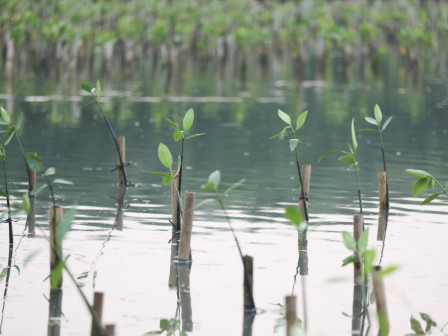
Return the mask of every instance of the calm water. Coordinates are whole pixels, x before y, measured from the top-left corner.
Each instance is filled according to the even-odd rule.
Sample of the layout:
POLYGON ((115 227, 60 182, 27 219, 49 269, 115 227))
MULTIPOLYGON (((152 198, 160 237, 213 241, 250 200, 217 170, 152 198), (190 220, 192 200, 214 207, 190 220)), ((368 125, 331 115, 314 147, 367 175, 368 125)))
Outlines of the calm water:
MULTIPOLYGON (((56 188, 58 205, 77 209, 71 229, 64 242, 64 254, 69 257, 68 264, 89 299, 95 290, 105 292, 103 323, 115 323, 117 335, 139 335, 159 330, 160 319, 182 319, 181 327, 192 335, 243 335, 242 265, 226 222, 215 204, 211 203, 196 209, 192 240, 192 262, 189 297, 184 296, 178 313, 178 292, 169 286, 171 248, 170 192, 158 177, 142 174, 141 170, 164 170, 157 158, 157 145, 163 141, 177 154, 180 144, 174 143, 166 117, 179 122, 189 107, 195 108, 196 117, 192 132, 207 132, 186 144, 183 190, 197 192, 197 203, 212 196, 199 189, 213 170, 220 169, 223 176, 223 188, 243 178, 247 181, 225 201, 244 253, 254 257, 254 297, 259 312, 252 325, 252 335, 284 335, 280 305, 292 291, 298 296, 298 316, 306 322, 310 335, 348 335, 352 330, 353 267, 341 267, 342 260, 351 253, 343 246, 341 231, 352 231, 352 220, 358 209, 354 172, 331 156, 318 164, 317 159, 325 150, 346 149, 346 141, 350 139, 350 121, 355 116, 357 128, 369 127, 364 120, 378 102, 385 116, 393 115, 392 122, 384 134, 391 196, 391 206, 385 243, 376 240, 378 221, 377 171, 381 170, 381 155, 375 133, 358 133, 359 160, 366 224, 370 229, 369 246, 377 250, 377 259, 384 266, 399 265, 399 270, 385 278, 392 336, 411 333, 409 319, 421 312, 429 313, 441 328, 448 320, 448 271, 446 259, 448 204, 444 196, 427 206, 417 205, 423 198, 412 198, 413 179, 404 173, 405 168, 427 169, 444 184, 448 178, 446 145, 448 136, 447 79, 430 72, 413 81, 403 67, 390 63, 382 66, 383 75, 368 74, 363 80, 353 71, 346 76, 335 65, 321 77, 308 72, 303 82, 292 81, 290 73, 278 65, 264 78, 254 74, 246 84, 188 72, 185 81, 189 83, 163 94, 163 84, 150 82, 145 75, 131 80, 103 79, 104 106, 118 135, 126 135, 126 158, 134 163, 128 169, 128 178, 138 186, 126 191, 122 229, 116 227, 118 189, 115 174, 110 172, 116 161, 116 155, 105 123, 78 88, 82 80, 53 82, 26 76, 0 88, 0 103, 15 115, 25 113, 22 141, 26 151, 38 152, 46 167, 56 167, 56 177, 72 180, 75 185, 56 188), (284 127, 277 115, 278 107, 296 116, 304 110, 310 110, 306 124, 300 135, 301 162, 312 164, 310 202, 311 226, 308 237, 308 275, 295 277, 298 259, 297 232, 283 217, 283 206, 296 203, 298 191, 295 164, 286 139, 267 140, 284 127)), ((3 303, 1 332, 5 335, 46 335, 48 328, 49 314, 48 217, 49 195, 45 190, 36 200, 36 235, 29 238, 23 214, 14 224, 15 243, 8 291, 3 303)), ((65 275, 62 302, 61 335, 87 335, 91 327, 88 312, 70 280, 65 275)), ((7 149, 10 189, 17 201, 26 190, 22 161, 14 141, 7 149)), ((3 269, 8 264, 7 225, 3 224, 0 229, 2 239, 0 261, 3 269)), ((370 306, 370 328, 366 319, 365 334, 377 335, 376 307, 370 306)))

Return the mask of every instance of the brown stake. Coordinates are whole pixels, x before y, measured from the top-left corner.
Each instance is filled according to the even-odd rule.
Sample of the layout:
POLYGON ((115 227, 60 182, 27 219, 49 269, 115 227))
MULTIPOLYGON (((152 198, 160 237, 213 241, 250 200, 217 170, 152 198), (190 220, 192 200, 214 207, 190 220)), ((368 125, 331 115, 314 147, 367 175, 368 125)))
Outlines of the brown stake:
POLYGON ((382 172, 378 172, 378 178, 379 198, 379 205, 380 209, 388 209, 389 207, 388 191, 387 178, 387 173, 383 171, 382 172))
POLYGON ((255 310, 255 305, 253 295, 253 257, 246 255, 243 257, 244 275, 244 310, 247 311, 251 311, 255 310))
MULTIPOLYGON (((172 215, 172 220, 171 220, 173 227, 174 230, 179 230, 181 229, 180 218, 179 209, 178 194, 176 190, 177 187, 178 189, 179 183, 179 175, 177 175, 173 180, 171 183, 171 193, 172 215)), ((173 174, 177 174, 177 170, 173 170, 173 174)))
POLYGON ((122 162, 120 162, 120 155, 118 158, 118 167, 119 165, 118 174, 118 184, 121 186, 126 186, 127 183, 125 175, 125 166, 124 168, 125 160, 125 136, 121 136, 117 138, 117 140, 118 144, 122 162), (121 163, 122 164, 124 165, 122 167, 121 163))
POLYGON ((297 311, 296 307, 297 297, 293 295, 291 296, 286 296, 285 299, 285 308, 286 328, 286 335, 289 336, 291 335, 291 330, 292 326, 296 323, 297 319, 297 311))
POLYGON ((26 225, 28 228, 28 237, 31 238, 35 236, 35 196, 33 195, 34 196, 30 196, 30 207, 29 211, 27 215, 26 225))
MULTIPOLYGON (((364 229, 364 226, 363 215, 357 214, 358 215, 354 215, 354 237, 357 243, 364 229)), ((354 280, 355 284, 360 285, 362 282, 362 272, 360 263, 354 263, 354 280)))
POLYGON ((301 186, 299 194, 299 207, 302 214, 302 217, 307 221, 309 220, 308 211, 305 212, 304 200, 306 203, 306 207, 308 210, 308 199, 310 187, 310 182, 311 170, 312 166, 309 164, 304 164, 301 171, 302 175, 302 180, 303 186, 301 186), (302 196, 304 195, 305 197, 302 196))
MULTIPOLYGON (((49 209, 49 213, 50 239, 50 269, 53 270, 58 264, 61 260, 59 258, 62 254, 62 242, 59 238, 59 226, 62 220, 63 216, 63 208, 59 206, 53 207, 52 205, 49 209)), ((62 274, 57 286, 59 289, 62 285, 62 274)))
MULTIPOLYGON (((94 310, 97 317, 97 319, 100 325, 102 324, 102 317, 103 307, 104 297, 104 293, 100 292, 94 292, 93 310, 94 310)), ((92 320, 91 335, 92 336, 100 336, 97 332, 94 322, 92 320)))
POLYGON ((378 226, 377 237, 377 241, 384 241, 385 239, 387 227, 388 219, 388 209, 380 209, 379 211, 378 226))
POLYGON ((192 309, 190 290, 190 269, 191 265, 185 264, 178 264, 179 284, 179 292, 181 312, 182 330, 184 332, 193 332, 192 309))
POLYGON ((180 237, 180 242, 178 259, 180 263, 181 262, 191 261, 190 254, 190 245, 191 241, 192 229, 194 214, 195 199, 196 193, 187 191, 185 194, 184 210, 183 219, 183 223, 181 232, 180 237))
POLYGON ((115 336, 115 325, 111 324, 106 324, 105 326, 106 336, 115 336))
POLYGON ((389 322, 387 309, 385 292, 383 279, 380 273, 381 269, 381 266, 376 266, 372 273, 372 277, 373 289, 375 297, 376 302, 377 314, 380 327, 380 335, 389 335, 389 322))
MULTIPOLYGON (((29 183, 28 189, 30 193, 36 186, 36 171, 30 168, 28 168, 28 173, 30 178, 29 183)), ((37 156, 37 153, 32 153, 36 156, 37 156)))

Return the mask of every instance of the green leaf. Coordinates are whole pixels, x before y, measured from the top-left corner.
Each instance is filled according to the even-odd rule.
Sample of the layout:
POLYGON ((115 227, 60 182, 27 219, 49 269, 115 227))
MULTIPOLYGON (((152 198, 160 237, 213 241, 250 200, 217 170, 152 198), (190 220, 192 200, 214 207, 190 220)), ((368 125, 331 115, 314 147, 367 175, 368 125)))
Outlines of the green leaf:
POLYGON ((22 209, 27 213, 29 213, 30 209, 31 205, 30 207, 30 202, 29 198, 27 194, 24 194, 22 197, 22 209))
POLYGON ((183 134, 179 128, 173 121, 168 118, 165 119, 173 126, 174 130, 173 137, 176 142, 182 138, 183 136, 183 134))
POLYGON ((215 184, 212 182, 208 182, 200 187, 202 188, 200 189, 204 190, 208 190, 215 191, 217 190, 215 184))
POLYGON ((359 259, 358 255, 354 254, 353 254, 349 256, 344 259, 343 262, 342 266, 345 266, 351 263, 358 263, 359 261, 359 259))
POLYGON ((351 127, 352 140, 354 151, 356 152, 358 145, 356 138, 355 128, 354 125, 354 120, 355 120, 353 117, 351 127))
POLYGON ((299 139, 290 139, 289 146, 291 151, 294 151, 296 148, 299 142, 299 139))
POLYGON ((182 163, 181 157, 179 154, 178 159, 178 163, 177 172, 176 176, 180 171, 182 163))
POLYGON ((436 322, 427 314, 425 313, 420 313, 421 318, 427 323, 425 328, 425 332, 427 333, 431 331, 431 328, 437 326, 436 322))
POLYGON ((355 164, 356 162, 355 158, 353 154, 350 155, 342 156, 337 159, 340 161, 346 162, 348 163, 355 164))
POLYGON ((64 266, 62 261, 59 261, 57 265, 51 270, 50 277, 51 288, 54 289, 58 288, 58 286, 62 277, 62 273, 63 269, 64 266))
POLYGON ((302 221, 302 215, 298 207, 296 206, 286 206, 285 209, 285 218, 286 218, 293 224, 298 227, 299 227, 302 221))
POLYGON ((10 128, 7 133, 5 139, 4 146, 7 146, 12 139, 15 133, 16 129, 14 126, 10 128))
POLYGON ((375 258, 375 250, 367 250, 363 253, 364 265, 364 274, 368 274, 372 271, 373 265, 375 258))
POLYGON ((183 119, 183 127, 184 131, 187 131, 192 127, 194 119, 194 111, 191 107, 190 109, 188 109, 183 119))
POLYGON ((392 120, 392 116, 390 116, 384 123, 382 127, 382 131, 384 131, 391 121, 392 120))
POLYGON ((99 99, 101 96, 101 87, 100 82, 101 81, 97 80, 96 85, 96 94, 99 99))
POLYGON ((62 241, 64 238, 67 232, 69 232, 71 228, 71 224, 74 218, 76 210, 74 208, 70 208, 64 212, 62 220, 59 226, 58 235, 59 239, 62 241))
POLYGON ((8 268, 6 267, 4 268, 3 268, 1 273, 0 274, 0 281, 1 281, 5 278, 8 273, 8 268))
POLYGON ((304 123, 305 123, 308 111, 305 111, 298 116, 296 124, 296 131, 303 127, 304 123))
POLYGON ((376 129, 370 128, 366 128, 368 129, 358 129, 358 131, 365 132, 365 131, 372 132, 378 132, 378 130, 376 129))
POLYGON ((423 330, 420 322, 412 316, 411 317, 410 321, 411 325, 411 329, 418 334, 423 334, 424 336, 424 332, 423 330))
POLYGON ((11 124, 11 119, 9 113, 2 107, 0 107, 1 115, 2 118, 9 124, 11 124))
POLYGON ((413 190, 412 192, 414 197, 418 196, 425 188, 427 183, 427 178, 419 178, 416 182, 413 188, 413 190))
POLYGON ((434 189, 435 183, 435 181, 433 177, 432 177, 428 180, 427 184, 430 189, 434 189))
POLYGON ((346 231, 343 231, 343 240, 346 247, 350 250, 354 252, 356 252, 356 243, 355 239, 351 234, 346 231))
POLYGON ((75 184, 71 181, 64 179, 57 178, 59 179, 55 179, 54 178, 53 183, 60 184, 68 185, 72 185, 75 184))
POLYGON ((17 118, 15 123, 15 127, 17 131, 19 130, 22 124, 23 118, 23 112, 21 112, 17 118))
POLYGON ((224 193, 226 195, 228 194, 233 190, 245 182, 245 178, 244 178, 239 181, 235 183, 227 189, 226 190, 224 193))
POLYGON ((154 172, 146 171, 142 170, 143 174, 144 173, 160 176, 169 176, 169 174, 160 172, 154 172))
POLYGON ((167 176, 162 177, 162 181, 164 185, 166 185, 170 184, 172 180, 172 176, 169 174, 165 175, 167 176))
POLYGON ((187 140, 203 135, 207 134, 205 133, 201 133, 197 134, 194 134, 186 138, 186 140, 187 140))
POLYGON ((39 184, 41 185, 37 185, 30 193, 30 195, 36 195, 40 192, 47 187, 47 184, 39 184))
POLYGON ((363 255, 366 250, 367 250, 368 240, 369 229, 367 227, 362 233, 358 241, 358 249, 360 254, 363 255))
POLYGON ((173 159, 170 151, 168 147, 162 143, 160 143, 158 147, 158 156, 161 163, 166 167, 170 169, 173 163, 173 159))
POLYGON ((54 167, 50 167, 45 171, 44 175, 46 176, 50 176, 55 174, 56 173, 56 169, 54 167))
POLYGON ((389 266, 389 267, 382 269, 379 274, 381 277, 392 273, 399 269, 399 267, 397 266, 389 266))
POLYGON ((374 112, 375 118, 379 126, 380 122, 381 124, 382 118, 382 113, 380 107, 376 104, 374 108, 374 112))
POLYGON ((378 124, 376 120, 370 117, 365 117, 365 119, 367 122, 376 126, 378 126, 378 124))
POLYGON ((420 204, 420 205, 424 205, 429 203, 440 195, 440 193, 437 193, 433 194, 429 196, 423 201, 420 204))
POLYGON ((92 93, 92 89, 90 85, 84 83, 80 85, 82 86, 81 87, 82 89, 90 94, 92 93))
POLYGON ((289 115, 282 111, 283 110, 278 109, 278 116, 286 123, 292 127, 291 124, 291 119, 289 115))
POLYGON ((213 183, 215 185, 215 189, 218 189, 219 183, 220 185, 221 178, 221 174, 219 170, 216 170, 209 175, 208 180, 209 183, 213 183))
POLYGON ((427 178, 432 176, 427 172, 422 170, 409 169, 405 169, 406 173, 418 179, 423 178, 427 178))
POLYGON ((338 150, 334 150, 326 152, 319 156, 321 157, 318 158, 318 162, 319 162, 324 158, 329 155, 335 154, 338 153, 342 153, 342 151, 338 150))
POLYGON ((28 166, 32 169, 36 171, 42 172, 43 168, 43 164, 40 158, 35 155, 32 153, 26 153, 26 159, 28 166))

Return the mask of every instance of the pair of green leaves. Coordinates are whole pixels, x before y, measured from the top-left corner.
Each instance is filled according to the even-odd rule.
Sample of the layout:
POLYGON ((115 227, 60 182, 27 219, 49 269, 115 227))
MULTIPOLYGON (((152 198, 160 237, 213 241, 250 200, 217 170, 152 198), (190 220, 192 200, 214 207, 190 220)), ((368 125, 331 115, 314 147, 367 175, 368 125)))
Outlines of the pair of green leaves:
POLYGON ((101 81, 97 80, 95 89, 94 87, 93 89, 90 85, 83 83, 82 85, 81 83, 81 88, 85 91, 89 93, 93 96, 95 96, 98 98, 102 97, 101 96, 101 87, 100 82, 101 81))
POLYGON ((192 127, 194 119, 194 111, 192 108, 188 109, 184 116, 182 126, 183 126, 183 130, 181 130, 179 126, 167 117, 166 119, 171 125, 174 129, 173 137, 176 142, 180 140, 181 139, 188 140, 195 137, 200 136, 206 134, 204 133, 194 134, 186 138, 185 137, 185 132, 186 132, 192 127))
POLYGON ((411 334, 406 336, 418 336, 430 334, 433 326, 436 327, 437 325, 436 323, 428 314, 424 313, 419 313, 420 316, 423 321, 426 322, 425 330, 423 330, 421 322, 412 316, 410 317, 411 328, 415 333, 416 334, 411 334))
POLYGON ((370 128, 366 129, 361 129, 361 131, 372 131, 382 133, 386 128, 389 124, 392 119, 392 115, 385 121, 383 125, 381 125, 381 123, 383 119, 382 113, 380 108, 377 103, 374 108, 374 115, 375 119, 374 119, 370 117, 365 117, 365 120, 369 123, 373 125, 377 126, 378 129, 374 129, 370 128))
MULTIPOLYGON (((23 113, 20 113, 18 117, 15 122, 16 123, 13 123, 9 114, 7 110, 6 110, 2 107, 0 107, 0 124, 3 125, 7 125, 11 127, 6 131, 6 134, 5 139, 3 145, 3 146, 7 146, 10 142, 15 134, 20 128, 22 124, 23 120, 23 113)), ((0 154, 0 157, 5 157, 6 155, 3 150, 0 154)))
POLYGON ((358 147, 358 145, 356 137, 356 133, 354 123, 354 119, 353 117, 351 124, 351 129, 352 145, 349 144, 351 143, 347 143, 348 145, 349 151, 334 150, 326 152, 321 155, 318 160, 319 162, 324 158, 329 155, 336 154, 344 154, 338 158, 338 160, 344 162, 349 163, 349 168, 353 168, 352 167, 357 165, 356 158, 356 151, 358 147))
MULTIPOLYGON (((406 173, 416 178, 417 180, 414 185, 413 190, 413 196, 415 197, 419 195, 424 190, 427 185, 429 189, 434 189, 435 183, 437 182, 435 178, 430 174, 424 170, 406 169, 406 173)), ((434 193, 429 196, 419 204, 424 205, 430 202, 436 198, 441 194, 439 193, 434 193)), ((448 182, 444 191, 442 187, 441 188, 438 182, 440 188, 446 193, 448 189, 448 182)))
POLYGON ((142 171, 142 172, 153 175, 162 176, 162 181, 164 185, 169 184, 176 176, 179 173, 181 164, 181 158, 182 157, 178 156, 178 167, 176 172, 173 172, 172 168, 173 162, 173 158, 171 152, 167 146, 162 143, 160 143, 158 147, 158 157, 160 161, 165 167, 169 169, 169 173, 158 172, 142 171))
POLYGON ((222 198, 223 197, 227 195, 233 190, 245 182, 244 178, 227 188, 223 195, 219 195, 218 188, 221 181, 221 173, 218 169, 209 175, 207 182, 203 185, 201 187, 202 190, 206 190, 213 191, 222 198))
POLYGON ((297 118, 295 127, 293 127, 291 117, 286 113, 279 109, 278 110, 278 115, 280 119, 284 121, 287 125, 280 133, 270 137, 269 139, 273 139, 280 136, 283 136, 288 133, 293 134, 294 138, 290 139, 289 145, 291 151, 294 151, 301 140, 295 138, 295 131, 296 132, 303 127, 307 117, 308 111, 302 112, 297 118))
MULTIPOLYGON (((159 326, 160 330, 156 331, 151 331, 144 334, 145 335, 160 335, 166 332, 166 336, 173 336, 177 334, 177 332, 180 328, 180 321, 176 319, 161 319, 160 322, 159 326)), ((183 332, 184 331, 179 331, 179 336, 187 336, 187 333, 183 332)))

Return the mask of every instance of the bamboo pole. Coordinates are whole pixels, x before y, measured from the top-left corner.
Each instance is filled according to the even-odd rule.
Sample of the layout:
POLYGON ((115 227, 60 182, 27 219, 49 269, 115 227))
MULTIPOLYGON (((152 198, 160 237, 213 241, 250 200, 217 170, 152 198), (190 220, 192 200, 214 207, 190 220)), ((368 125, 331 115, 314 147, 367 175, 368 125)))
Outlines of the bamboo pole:
POLYGON ((118 192, 117 205, 117 212, 114 225, 116 229, 121 231, 123 228, 124 205, 124 200, 127 188, 119 188, 118 192))
POLYGON ((126 153, 125 146, 125 136, 121 136, 117 138, 117 139, 120 155, 118 159, 118 163, 119 167, 118 172, 118 184, 121 186, 126 186, 127 183, 125 173, 125 166, 124 168, 125 160, 125 151, 126 153), (122 162, 120 162, 120 157, 121 155, 121 158, 122 162))
POLYGON ((31 238, 35 236, 35 199, 34 195, 30 197, 30 207, 29 211, 27 215, 26 225, 28 228, 28 237, 31 238))
POLYGON ((185 194, 184 212, 183 219, 183 223, 181 232, 180 237, 180 242, 178 260, 180 262, 191 262, 190 253, 190 245, 191 241, 192 229, 194 214, 194 210, 196 193, 187 191, 185 194))
POLYGON ((309 200, 308 199, 310 187, 310 182, 311 170, 312 166, 309 164, 304 164, 301 171, 302 177, 302 182, 303 184, 300 189, 299 196, 299 208, 302 214, 302 218, 306 219, 307 222, 310 219, 305 216, 308 215, 308 212, 305 212, 305 205, 308 210, 308 204, 309 200))
MULTIPOLYGON (((95 312, 98 321, 101 326, 102 323, 102 317, 103 307, 104 297, 104 293, 100 292, 95 292, 94 294, 93 309, 95 312)), ((97 332, 94 322, 92 320, 91 335, 92 336, 100 336, 97 332)))
MULTIPOLYGON (((59 256, 62 256, 62 242, 59 238, 59 226, 62 220, 63 216, 63 208, 59 206, 54 207, 52 205, 49 209, 50 243, 50 271, 54 270, 61 260, 60 261, 59 256)), ((57 284, 57 288, 60 288, 62 285, 62 274, 57 284)))
POLYGON ((384 241, 385 239, 388 221, 389 210, 387 209, 381 209, 380 207, 378 222, 377 241, 384 241))
MULTIPOLYGON (((354 215, 354 237, 357 243, 364 229, 364 224, 363 215, 357 214, 358 215, 354 215)), ((360 285, 362 282, 362 271, 360 263, 354 263, 354 281, 356 285, 360 285)))
POLYGON ((115 336, 115 325, 111 324, 106 324, 105 326, 106 336, 115 336))
POLYGON ((296 309, 297 303, 297 297, 293 295, 289 296, 285 296, 285 307, 286 329, 286 335, 289 336, 291 335, 291 329, 293 325, 297 322, 297 307, 296 309))
POLYGON ((50 336, 59 336, 61 327, 60 320, 62 313, 61 309, 62 305, 62 289, 50 289, 49 310, 48 330, 47 335, 50 336))
MULTIPOLYGON (((174 228, 174 230, 180 230, 181 228, 181 221, 179 211, 178 192, 177 194, 176 188, 178 188, 179 184, 179 175, 177 175, 173 180, 171 183, 171 195, 172 215, 172 219, 171 221, 174 228)), ((173 170, 173 174, 177 174, 177 170, 173 170)))
POLYGON ((379 172, 378 173, 378 178, 379 198, 379 205, 380 209, 388 209, 389 207, 388 187, 387 182, 387 173, 383 171, 379 172))
POLYGON ((255 305, 253 295, 253 257, 246 255, 243 257, 244 275, 244 311, 246 312, 255 311, 255 305))
POLYGON ((381 266, 376 266, 373 270, 372 275, 372 279, 373 287, 375 298, 377 311, 377 315, 380 327, 380 335, 384 336, 389 334, 389 321, 387 309, 386 299, 383 279, 380 273, 381 269, 381 266))
MULTIPOLYGON (((36 171, 28 167, 28 173, 30 178, 29 182, 28 191, 31 192, 36 186, 36 171)), ((36 156, 37 156, 37 153, 32 153, 36 156)))

